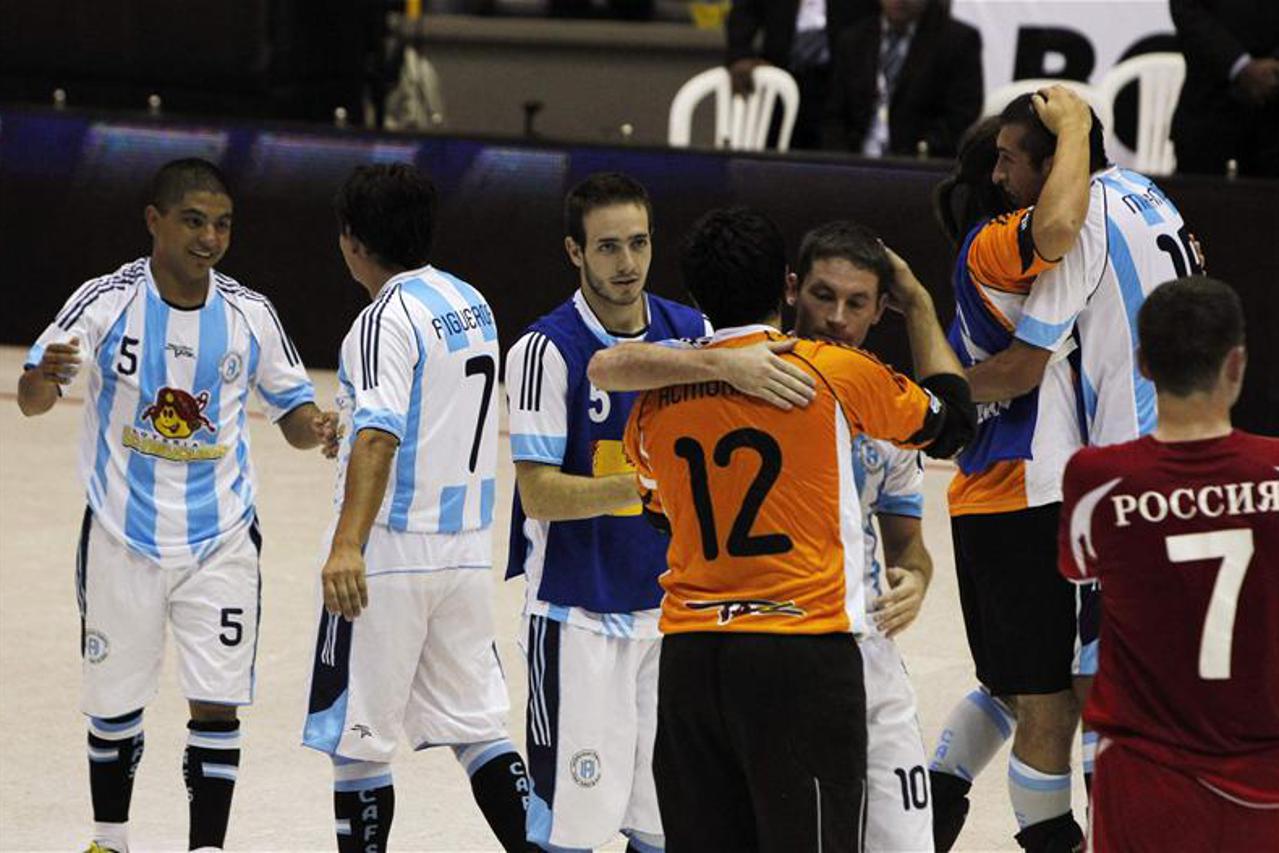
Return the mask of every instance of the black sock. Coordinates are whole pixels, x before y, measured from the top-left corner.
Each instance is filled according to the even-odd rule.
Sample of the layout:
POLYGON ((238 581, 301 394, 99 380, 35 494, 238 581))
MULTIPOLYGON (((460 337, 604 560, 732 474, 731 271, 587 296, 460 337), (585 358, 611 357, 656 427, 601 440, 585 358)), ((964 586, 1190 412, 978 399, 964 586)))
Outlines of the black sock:
POLYGON ((88 749, 91 794, 95 821, 103 823, 127 823, 135 773, 143 753, 142 710, 117 717, 104 719, 91 717, 89 722, 88 749))
POLYGON ((526 818, 529 790, 529 784, 524 761, 518 752, 511 750, 495 755, 471 773, 471 783, 474 799, 499 842, 505 851, 524 851, 537 848, 530 845, 526 839, 526 818))
POLYGON ((1075 821, 1071 811, 1050 819, 1026 826, 1014 836, 1020 846, 1029 853, 1076 853, 1083 849, 1083 831, 1075 821))
POLYGON ((394 788, 392 784, 376 788, 352 791, 334 791, 334 809, 338 824, 337 839, 339 853, 385 853, 394 812, 394 788))
POLYGON ((930 770, 930 783, 933 805, 933 827, 935 848, 938 853, 947 853, 954 845, 964 825, 970 804, 967 795, 971 788, 971 783, 953 774, 930 770))
POLYGON ((240 757, 240 724, 238 720, 222 721, 193 721, 188 722, 188 742, 183 758, 183 774, 189 797, 189 849, 208 847, 221 848, 224 843, 240 757))

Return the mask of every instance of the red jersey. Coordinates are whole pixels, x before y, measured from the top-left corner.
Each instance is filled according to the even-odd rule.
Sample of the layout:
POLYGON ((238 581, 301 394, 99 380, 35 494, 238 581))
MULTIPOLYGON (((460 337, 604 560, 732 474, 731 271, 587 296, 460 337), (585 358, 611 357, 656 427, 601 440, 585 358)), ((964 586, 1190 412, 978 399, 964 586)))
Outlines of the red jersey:
POLYGON ((1163 764, 1184 770, 1225 794, 1254 803, 1279 804, 1279 441, 1234 430, 1228 437, 1166 444, 1148 436, 1129 443, 1080 450, 1066 466, 1059 544, 1059 570, 1072 581, 1101 580, 1103 612, 1099 668, 1083 717, 1100 732, 1163 764))

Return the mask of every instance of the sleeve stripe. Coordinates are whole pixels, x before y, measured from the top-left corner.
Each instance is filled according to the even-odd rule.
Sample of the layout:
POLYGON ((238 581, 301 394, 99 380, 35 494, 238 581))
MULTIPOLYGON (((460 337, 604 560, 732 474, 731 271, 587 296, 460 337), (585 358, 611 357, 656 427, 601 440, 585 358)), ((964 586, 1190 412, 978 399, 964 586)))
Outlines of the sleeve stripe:
POLYGON ((108 293, 126 289, 128 285, 105 282, 96 286, 73 306, 66 311, 61 318, 56 321, 58 326, 64 330, 70 330, 88 308, 102 296, 108 293))
POLYGON ((275 326, 281 340, 287 361, 290 366, 296 366, 299 360, 296 352, 293 348, 292 344, 288 337, 285 333, 282 325, 271 303, 262 296, 261 301, 265 306, 275 326))
POLYGON ((362 390, 368 390, 367 375, 368 377, 367 362, 367 352, 366 335, 368 320, 368 316, 367 312, 362 312, 360 316, 360 373, 362 390))
POLYGON ((537 364, 536 386, 532 402, 534 410, 540 411, 541 405, 543 384, 545 373, 545 354, 551 343, 549 338, 544 337, 538 350, 536 358, 537 364))
POLYGON ((520 409, 526 411, 540 411, 542 386, 544 373, 544 355, 551 339, 539 333, 533 333, 525 353, 521 385, 520 409))
POLYGON ((239 284, 230 278, 215 274, 216 287, 225 295, 259 303, 265 307, 279 335, 287 362, 291 366, 297 366, 300 362, 300 355, 293 343, 284 330, 283 326, 273 305, 268 298, 239 284))
POLYGON ((96 295, 108 288, 110 284, 109 278, 108 279, 98 280, 88 285, 77 299, 62 312, 56 319, 59 326, 63 326, 64 320, 88 300, 96 299, 96 295))
POLYGON ((297 366, 300 361, 300 357, 293 343, 285 331, 276 311, 271 303, 264 298, 263 300, 273 320, 281 338, 290 366, 297 366))
POLYGON ((374 305, 364 311, 361 317, 361 376, 362 390, 369 390, 378 385, 378 347, 380 340, 380 324, 382 315, 390 301, 391 290, 386 290, 374 305))
POLYGON ((521 395, 519 408, 525 411, 529 410, 529 398, 530 394, 529 381, 530 366, 534 351, 540 342, 542 335, 534 333, 525 347, 521 377, 521 395))

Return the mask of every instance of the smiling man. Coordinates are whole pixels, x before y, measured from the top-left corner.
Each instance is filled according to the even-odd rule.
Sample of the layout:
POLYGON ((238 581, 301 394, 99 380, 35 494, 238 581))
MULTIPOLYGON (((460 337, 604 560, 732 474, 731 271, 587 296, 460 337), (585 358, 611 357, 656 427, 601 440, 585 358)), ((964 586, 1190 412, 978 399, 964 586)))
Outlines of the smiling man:
POLYGON ((236 708, 252 701, 260 587, 258 564, 260 544, 246 422, 251 389, 257 393, 291 445, 335 452, 335 416, 316 409, 310 380, 268 299, 213 270, 231 244, 232 202, 224 177, 212 163, 188 158, 168 163, 154 177, 145 219, 153 240, 152 253, 79 287, 30 351, 19 385, 18 403, 25 416, 43 414, 56 403, 85 360, 89 376, 79 463, 88 498, 77 551, 77 593, 82 625, 83 689, 80 709, 88 716, 88 757, 95 826, 91 851, 127 851, 129 807, 134 775, 143 750, 142 708, 156 695, 167 623, 180 652, 180 680, 192 714, 183 766, 190 807, 189 848, 222 848, 238 768, 240 739, 236 708))
POLYGON ((662 592, 656 579, 666 568, 664 539, 642 520, 631 467, 625 462, 621 439, 635 393, 607 393, 591 385, 585 371, 592 354, 620 342, 703 336, 709 329, 700 311, 644 293, 651 256, 651 208, 645 188, 626 175, 600 172, 579 183, 566 197, 566 253, 578 271, 579 288, 573 297, 531 325, 508 353, 506 382, 517 490, 513 512, 508 576, 526 575, 527 651, 530 663, 527 747, 533 791, 528 811, 528 840, 545 849, 597 848, 623 830, 635 851, 659 850, 664 844, 651 768, 656 721, 656 688, 660 637, 657 621, 662 592))

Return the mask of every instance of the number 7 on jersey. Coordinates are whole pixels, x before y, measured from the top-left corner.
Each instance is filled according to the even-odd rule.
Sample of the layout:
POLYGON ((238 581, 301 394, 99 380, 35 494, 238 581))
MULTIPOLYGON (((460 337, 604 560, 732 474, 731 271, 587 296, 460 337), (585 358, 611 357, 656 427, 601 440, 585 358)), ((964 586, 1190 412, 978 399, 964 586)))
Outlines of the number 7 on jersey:
POLYGON ((1246 528, 1169 536, 1165 539, 1168 559, 1173 562, 1191 562, 1220 558, 1221 564, 1215 580, 1203 625, 1198 668, 1199 676, 1206 680, 1230 679, 1234 627, 1239 596, 1254 550, 1252 530, 1246 528))

